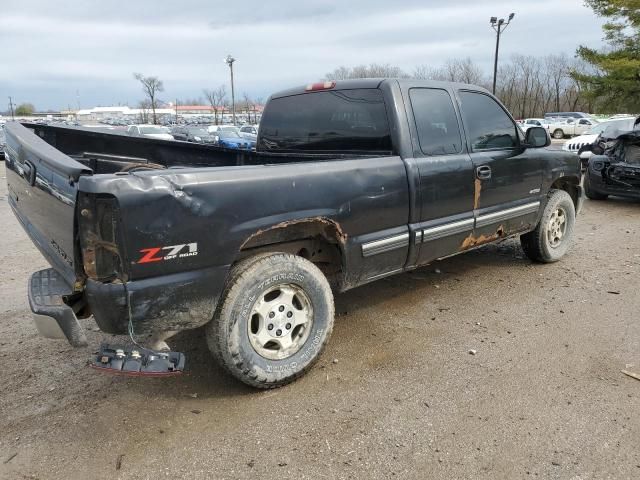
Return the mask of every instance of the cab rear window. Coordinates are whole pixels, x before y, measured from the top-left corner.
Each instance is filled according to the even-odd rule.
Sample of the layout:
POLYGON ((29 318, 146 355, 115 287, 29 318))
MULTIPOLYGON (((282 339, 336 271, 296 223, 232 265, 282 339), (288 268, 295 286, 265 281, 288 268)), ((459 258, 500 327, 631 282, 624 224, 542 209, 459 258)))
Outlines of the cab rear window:
POLYGON ((273 99, 269 102, 261 120, 260 149, 268 151, 342 152, 391 153, 392 148, 387 114, 382 93, 379 89, 353 89, 315 92, 273 99))

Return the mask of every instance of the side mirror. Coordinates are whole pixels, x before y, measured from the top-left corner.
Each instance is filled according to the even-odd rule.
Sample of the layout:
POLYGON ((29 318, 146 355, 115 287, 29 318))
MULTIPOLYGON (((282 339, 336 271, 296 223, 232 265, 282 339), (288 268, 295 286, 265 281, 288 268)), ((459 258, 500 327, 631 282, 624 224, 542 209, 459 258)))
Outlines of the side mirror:
POLYGON ((551 142, 550 136, 545 128, 536 126, 528 129, 525 134, 525 146, 528 148, 540 148, 549 146, 551 142))

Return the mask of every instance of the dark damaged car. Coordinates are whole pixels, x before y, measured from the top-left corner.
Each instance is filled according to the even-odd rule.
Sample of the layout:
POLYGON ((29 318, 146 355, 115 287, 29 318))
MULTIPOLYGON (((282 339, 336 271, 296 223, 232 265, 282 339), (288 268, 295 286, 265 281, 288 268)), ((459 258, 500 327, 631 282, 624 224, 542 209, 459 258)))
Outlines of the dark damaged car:
POLYGON ((617 128, 608 128, 603 131, 594 144, 583 148, 592 151, 593 155, 589 159, 584 178, 584 188, 587 197, 594 200, 604 200, 610 195, 635 198, 640 198, 640 117, 633 124, 633 130, 621 130, 617 128))
MULTIPOLYGON (((524 134, 502 104, 482 87, 455 83, 386 79, 368 79, 313 84, 272 95, 264 111, 255 151, 233 150, 200 144, 134 137, 48 126, 7 125, 7 179, 11 209, 52 267, 33 274, 29 283, 29 300, 40 332, 49 337, 65 337, 75 345, 86 345, 81 319, 92 315, 102 331, 141 339, 147 334, 156 359, 158 345, 179 331, 206 326, 206 339, 215 358, 234 376, 251 386, 270 389, 298 378, 314 364, 331 335, 334 319, 334 294, 508 237, 519 237, 525 253, 536 262, 556 262, 568 251, 582 198, 579 159, 573 154, 547 149, 551 139, 543 128, 533 127, 524 134)), ((117 349, 113 357, 104 354, 101 362, 123 366, 117 349)))

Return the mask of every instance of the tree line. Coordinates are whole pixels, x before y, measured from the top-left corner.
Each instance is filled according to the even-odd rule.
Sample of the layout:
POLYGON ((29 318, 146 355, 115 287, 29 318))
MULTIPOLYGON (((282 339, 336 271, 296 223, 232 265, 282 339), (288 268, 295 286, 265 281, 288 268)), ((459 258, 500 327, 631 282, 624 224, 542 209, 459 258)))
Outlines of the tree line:
MULTIPOLYGON (((514 116, 519 118, 540 117, 550 111, 592 111, 594 107, 592 99, 583 93, 581 84, 573 75, 574 71, 588 72, 589 66, 583 61, 569 58, 566 54, 541 56, 514 55, 499 65, 496 89, 496 94, 514 116)), ((458 59, 450 59, 440 66, 418 65, 411 72, 407 72, 396 66, 385 64, 362 65, 353 67, 341 66, 326 74, 326 80, 337 80, 353 78, 409 78, 458 82, 479 85, 489 90, 492 86, 492 72, 486 72, 469 57, 458 59)))
MULTIPOLYGON (((537 117, 549 111, 580 111, 603 114, 640 112, 640 0, 585 0, 585 4, 593 9, 594 13, 607 20, 603 27, 604 37, 608 45, 600 50, 584 45, 578 47, 575 58, 570 58, 565 54, 538 57, 522 55, 514 55, 507 61, 500 64, 497 77, 496 94, 516 117, 537 117)), ((480 85, 489 89, 492 79, 476 64, 469 58, 448 60, 444 65, 436 67, 425 65, 418 66, 409 74, 396 66, 375 64, 352 67, 341 66, 326 75, 326 79, 364 78, 371 77, 399 77, 455 81, 480 85)))

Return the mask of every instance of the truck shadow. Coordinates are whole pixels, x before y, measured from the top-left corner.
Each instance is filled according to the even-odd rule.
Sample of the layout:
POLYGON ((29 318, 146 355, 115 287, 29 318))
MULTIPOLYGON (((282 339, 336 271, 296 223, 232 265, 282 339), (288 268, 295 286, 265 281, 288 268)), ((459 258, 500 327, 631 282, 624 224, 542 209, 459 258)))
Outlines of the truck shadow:
MULTIPOLYGON (((470 276, 481 277, 487 274, 486 269, 491 268, 491 275, 500 275, 500 270, 508 270, 517 265, 522 266, 531 263, 524 256, 517 240, 507 240, 499 244, 485 246, 462 255, 452 257, 412 271, 382 279, 335 296, 336 304, 336 323, 333 336, 330 343, 338 345, 341 341, 349 341, 341 334, 358 335, 347 326, 365 309, 379 309, 383 312, 392 310, 393 306, 415 301, 416 296, 426 298, 432 297, 434 304, 443 305, 448 301, 442 299, 444 290, 460 289, 459 297, 463 298, 470 294, 464 280, 470 276)), ((254 394, 258 391, 245 386, 233 378, 217 365, 208 350, 204 328, 182 332, 171 340, 172 349, 186 353, 188 363, 187 372, 178 381, 181 391, 198 391, 200 396, 211 398, 254 394)), ((379 317, 381 324, 385 322, 385 314, 379 317)))

